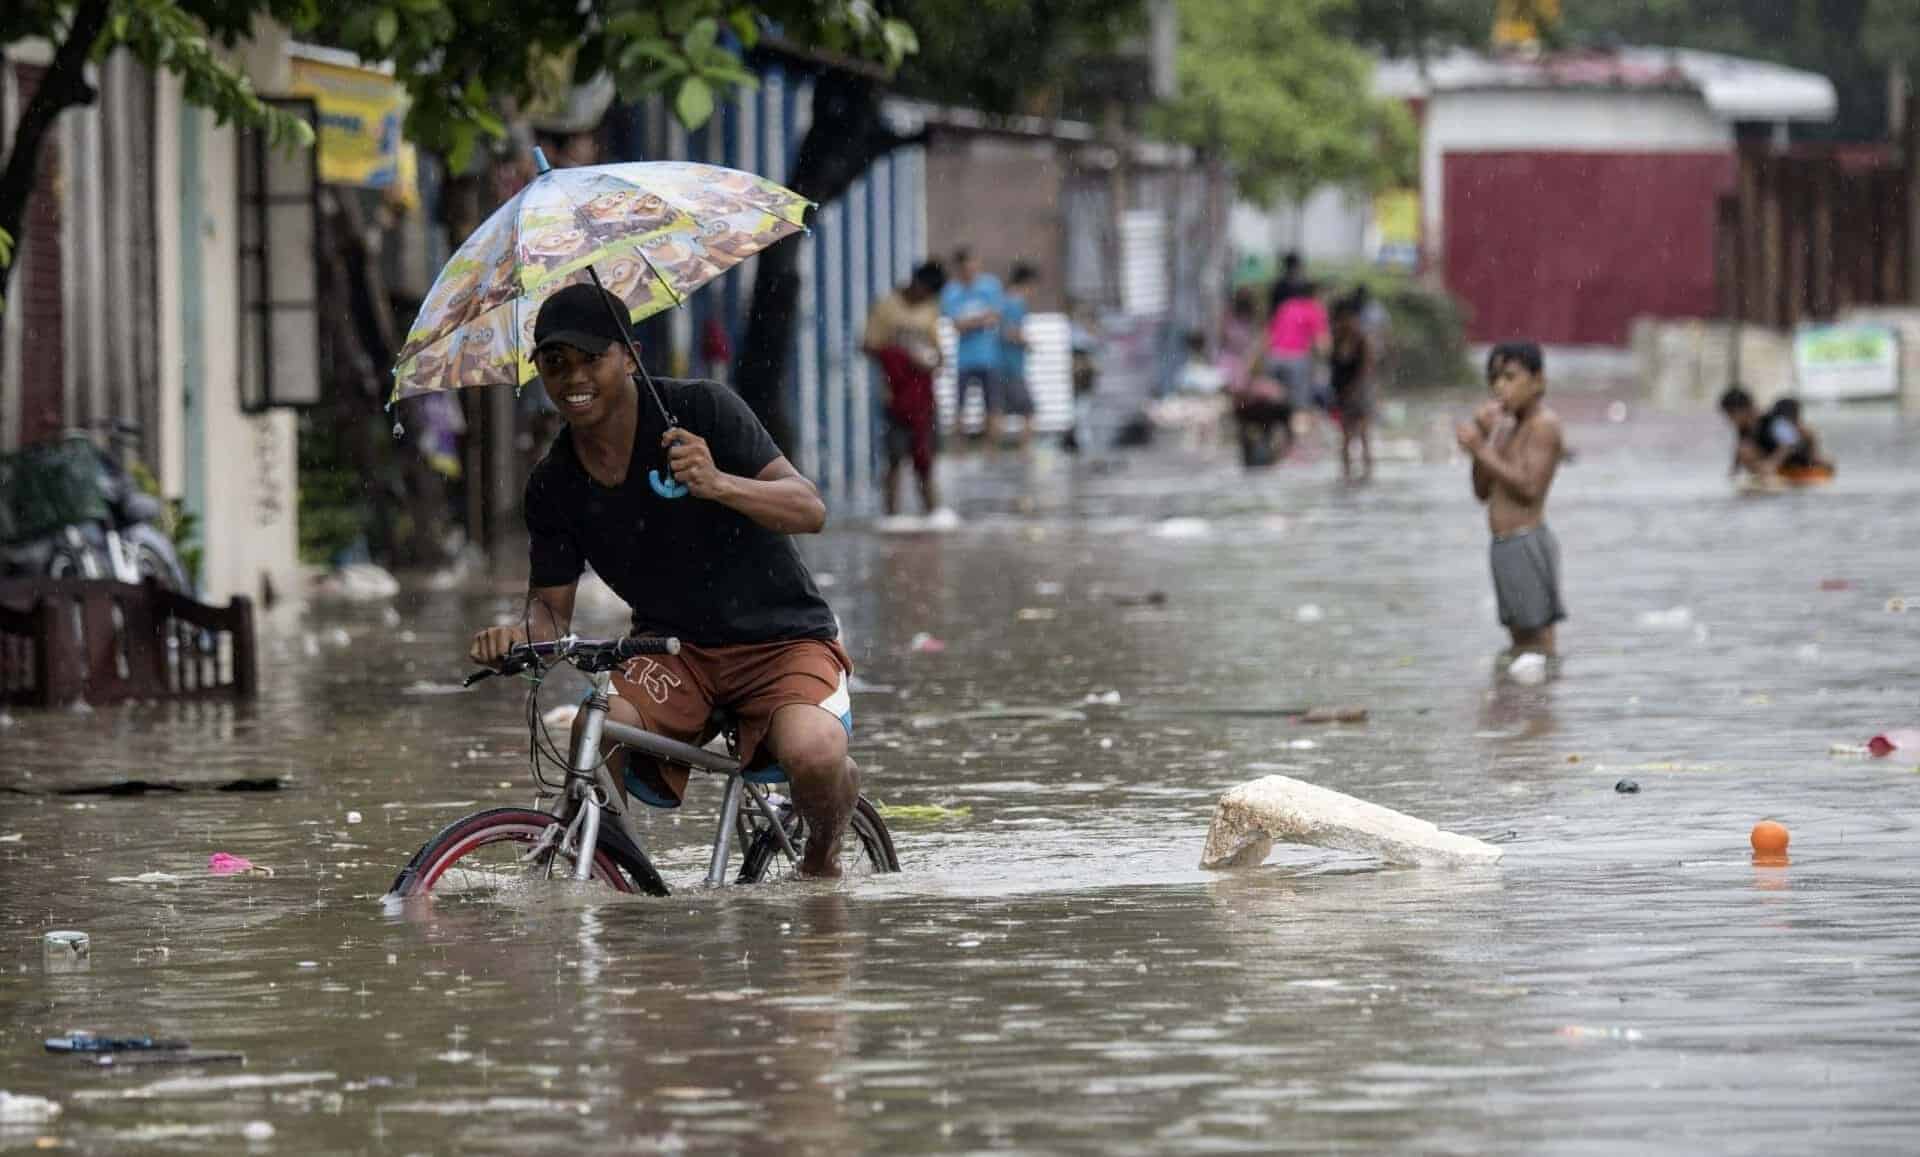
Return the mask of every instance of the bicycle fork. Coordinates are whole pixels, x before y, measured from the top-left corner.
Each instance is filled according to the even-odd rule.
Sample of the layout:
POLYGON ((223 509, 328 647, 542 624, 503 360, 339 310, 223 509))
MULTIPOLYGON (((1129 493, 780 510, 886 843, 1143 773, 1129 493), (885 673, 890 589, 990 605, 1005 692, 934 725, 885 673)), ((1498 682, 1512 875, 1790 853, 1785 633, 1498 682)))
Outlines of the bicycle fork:
POLYGON ((583 720, 574 744, 568 777, 568 792, 579 800, 580 808, 568 837, 577 850, 572 878, 584 882, 590 878, 600 830, 602 808, 594 789, 594 770, 601 761, 600 748, 604 722, 610 705, 609 696, 612 672, 596 672, 591 677, 591 691, 582 711, 583 720))

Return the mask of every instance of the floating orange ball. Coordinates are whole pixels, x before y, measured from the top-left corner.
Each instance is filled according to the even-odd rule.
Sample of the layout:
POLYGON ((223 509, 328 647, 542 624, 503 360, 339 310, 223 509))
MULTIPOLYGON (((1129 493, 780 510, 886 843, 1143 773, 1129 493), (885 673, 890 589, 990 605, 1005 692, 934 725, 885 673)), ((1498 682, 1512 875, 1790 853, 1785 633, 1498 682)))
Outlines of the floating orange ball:
POLYGON ((1775 857, 1784 856, 1787 852, 1790 836, 1788 829, 1780 823, 1768 819, 1755 824, 1749 837, 1755 856, 1775 857))

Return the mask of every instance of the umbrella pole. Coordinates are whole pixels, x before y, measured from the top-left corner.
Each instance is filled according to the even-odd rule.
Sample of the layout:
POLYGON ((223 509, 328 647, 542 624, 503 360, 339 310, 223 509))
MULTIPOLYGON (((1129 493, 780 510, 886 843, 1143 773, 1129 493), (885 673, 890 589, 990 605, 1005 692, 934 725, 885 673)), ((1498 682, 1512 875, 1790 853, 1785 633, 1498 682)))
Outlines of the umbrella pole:
POLYGON ((644 384, 669 429, 678 428, 677 419, 666 407, 656 385, 644 367, 630 333, 630 321, 621 317, 611 302, 592 265, 588 264, 585 268, 595 288, 601 291, 603 303, 618 325, 619 330, 625 337, 625 345, 634 362, 639 377, 644 384))

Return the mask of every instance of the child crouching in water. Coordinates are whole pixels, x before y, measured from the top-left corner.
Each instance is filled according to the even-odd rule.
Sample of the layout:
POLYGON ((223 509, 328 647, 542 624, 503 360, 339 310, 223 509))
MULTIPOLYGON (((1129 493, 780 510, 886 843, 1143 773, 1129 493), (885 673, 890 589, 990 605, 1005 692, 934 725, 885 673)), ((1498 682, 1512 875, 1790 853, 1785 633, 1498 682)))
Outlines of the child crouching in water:
POLYGON ((1720 407, 1736 434, 1732 473, 1737 476, 1744 472, 1761 481, 1817 482, 1829 480, 1834 475, 1833 463, 1822 454, 1818 436, 1803 420, 1799 401, 1790 397, 1777 400, 1771 408, 1761 412, 1749 392, 1735 384, 1720 398, 1720 407))

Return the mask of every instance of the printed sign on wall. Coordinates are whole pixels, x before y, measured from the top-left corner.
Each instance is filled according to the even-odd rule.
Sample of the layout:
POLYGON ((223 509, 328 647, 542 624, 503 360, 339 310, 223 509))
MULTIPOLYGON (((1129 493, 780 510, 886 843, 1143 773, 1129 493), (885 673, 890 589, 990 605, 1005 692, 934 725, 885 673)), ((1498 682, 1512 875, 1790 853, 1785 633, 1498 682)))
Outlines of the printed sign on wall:
POLYGON ((1898 336, 1890 327, 1868 324, 1802 326, 1795 332, 1794 361, 1799 396, 1808 401, 1823 401, 1895 397, 1900 389, 1900 364, 1898 336))

